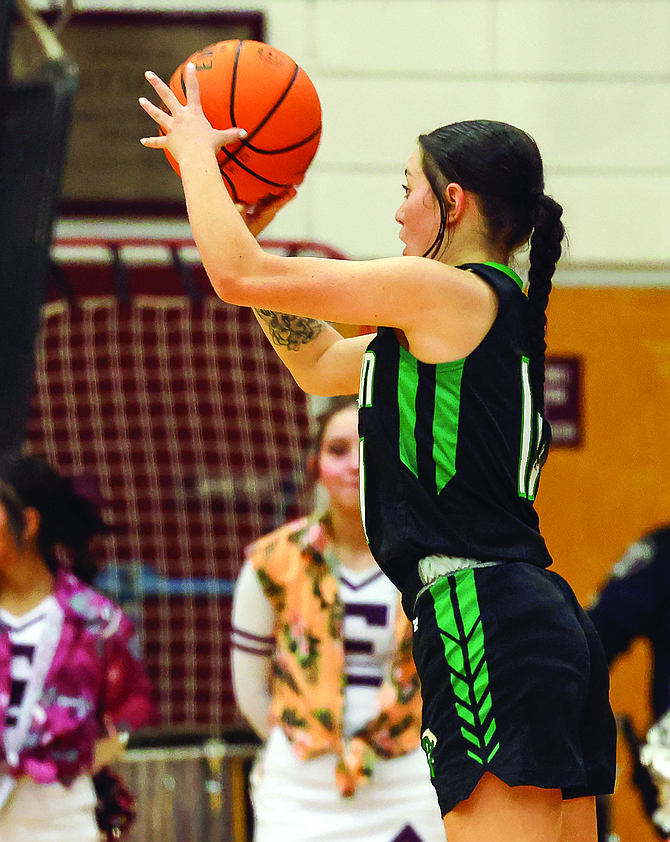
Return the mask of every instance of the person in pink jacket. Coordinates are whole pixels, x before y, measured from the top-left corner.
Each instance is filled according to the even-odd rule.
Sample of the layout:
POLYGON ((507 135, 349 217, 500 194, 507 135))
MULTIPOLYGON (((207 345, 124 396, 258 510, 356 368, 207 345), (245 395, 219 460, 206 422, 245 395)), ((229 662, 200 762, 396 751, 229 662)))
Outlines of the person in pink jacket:
POLYGON ((100 832, 96 818, 95 773, 122 753, 124 733, 156 721, 152 687, 145 673, 134 628, 121 609, 88 585, 97 570, 88 546, 94 536, 110 531, 93 503, 77 491, 73 482, 36 457, 4 454, 0 460, 0 838, 18 842, 97 842, 100 832))

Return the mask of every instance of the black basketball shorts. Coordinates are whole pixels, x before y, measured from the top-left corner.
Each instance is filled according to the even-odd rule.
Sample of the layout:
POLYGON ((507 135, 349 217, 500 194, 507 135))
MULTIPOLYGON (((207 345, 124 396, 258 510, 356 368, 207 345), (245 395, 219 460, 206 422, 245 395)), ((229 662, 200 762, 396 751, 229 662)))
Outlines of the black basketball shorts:
POLYGON ((413 653, 422 685, 423 705, 422 741, 443 815, 468 798, 486 770, 511 786, 523 785, 561 789, 565 799, 613 792, 615 772, 616 725, 609 702, 609 674, 599 635, 564 579, 552 572, 529 564, 516 562, 459 570, 440 579, 417 598, 413 653))

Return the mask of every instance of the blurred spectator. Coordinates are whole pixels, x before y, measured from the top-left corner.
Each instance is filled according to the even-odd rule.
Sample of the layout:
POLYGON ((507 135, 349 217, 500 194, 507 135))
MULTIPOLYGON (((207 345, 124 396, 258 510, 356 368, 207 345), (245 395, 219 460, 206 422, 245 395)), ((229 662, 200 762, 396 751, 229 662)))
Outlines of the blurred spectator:
MULTIPOLYGON (((647 689, 653 720, 659 720, 670 707, 670 526, 663 526, 647 533, 630 545, 602 584, 588 612, 601 638, 609 665, 613 664, 618 656, 626 652, 635 639, 644 638, 649 642, 652 664, 650 683, 647 689)), ((638 790, 644 807, 649 816, 653 817, 659 809, 657 782, 660 778, 657 771, 651 777, 646 767, 651 765, 655 750, 651 748, 646 749, 647 765, 640 762, 641 742, 629 717, 623 714, 619 719, 619 731, 630 751, 633 765, 632 782, 638 790)), ((658 751, 663 751, 660 734, 665 733, 665 728, 660 726, 651 732, 652 745, 661 746, 658 751)), ((607 801, 603 799, 599 804, 600 818, 605 813, 607 801)), ((653 821, 662 838, 668 835, 653 821)))
POLYGON ((0 839, 15 842, 97 842, 100 838, 99 821, 109 838, 117 838, 132 819, 132 801, 107 764, 122 754, 128 731, 153 722, 156 715, 150 684, 141 662, 138 644, 132 625, 120 609, 88 585, 97 570, 89 545, 94 537, 109 531, 94 502, 78 491, 71 479, 62 476, 45 462, 35 457, 7 454, 0 457, 0 723, 0 839))

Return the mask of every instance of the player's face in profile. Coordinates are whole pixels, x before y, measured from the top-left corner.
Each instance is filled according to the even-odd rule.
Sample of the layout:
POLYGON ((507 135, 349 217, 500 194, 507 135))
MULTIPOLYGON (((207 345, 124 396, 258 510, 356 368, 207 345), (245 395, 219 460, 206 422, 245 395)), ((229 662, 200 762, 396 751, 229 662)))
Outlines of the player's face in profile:
POLYGON ((402 255, 411 256, 422 256, 433 242, 439 229, 439 206, 421 166, 420 152, 417 148, 409 158, 405 172, 406 181, 404 185, 405 197, 394 217, 401 227, 399 238, 406 244, 402 255))
POLYGON ((359 468, 359 445, 357 411, 356 405, 340 410, 330 419, 324 432, 317 462, 318 480, 328 493, 332 507, 350 509, 359 507, 359 492, 358 488, 359 468))

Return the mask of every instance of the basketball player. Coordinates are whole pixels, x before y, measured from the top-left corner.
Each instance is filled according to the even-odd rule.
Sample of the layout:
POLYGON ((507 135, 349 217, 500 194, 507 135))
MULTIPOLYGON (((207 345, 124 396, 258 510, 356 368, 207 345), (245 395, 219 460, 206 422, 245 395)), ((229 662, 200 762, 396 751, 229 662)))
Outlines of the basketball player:
POLYGON ((165 84, 150 72, 147 77, 170 114, 143 99, 141 104, 165 135, 143 139, 145 146, 169 150, 179 163, 192 231, 214 291, 228 303, 253 307, 278 354, 307 393, 348 394, 359 384, 362 514, 374 559, 402 592, 404 608, 414 625, 414 652, 423 694, 423 740, 450 842, 592 842, 596 839, 595 796, 613 789, 615 728, 608 697, 608 670, 597 634, 565 581, 547 569, 552 560, 540 532, 533 502, 551 434, 543 413, 546 307, 564 233, 560 206, 544 192, 543 165, 532 137, 508 124, 483 119, 447 125, 421 137, 406 166, 405 196, 396 214, 404 256, 370 261, 342 261, 265 254, 242 222, 219 175, 216 149, 243 136, 240 129, 214 130, 203 115, 194 66, 186 71, 187 102, 183 107, 165 84), (329 323, 381 325, 375 337, 343 338, 329 323), (516 252, 530 242, 528 290, 510 264, 516 252))
POLYGON ((139 659, 136 639, 129 621, 116 606, 84 584, 77 574, 88 580, 96 571, 87 547, 94 536, 109 531, 93 504, 77 493, 72 483, 36 457, 2 456, 0 462, 0 839, 16 842, 99 842, 93 773, 123 753, 119 733, 153 722, 155 714, 150 685, 139 659), (61 551, 66 551, 72 572, 61 566, 61 551))
POLYGON ((400 607, 397 589, 380 571, 369 551, 361 523, 358 495, 359 452, 356 403, 338 401, 320 417, 309 469, 328 501, 306 518, 285 525, 251 546, 236 586, 233 608, 233 681, 239 707, 266 744, 252 779, 256 842, 342 842, 349 839, 364 842, 443 842, 445 835, 425 756, 420 747, 420 691, 411 651, 411 627, 400 607))

